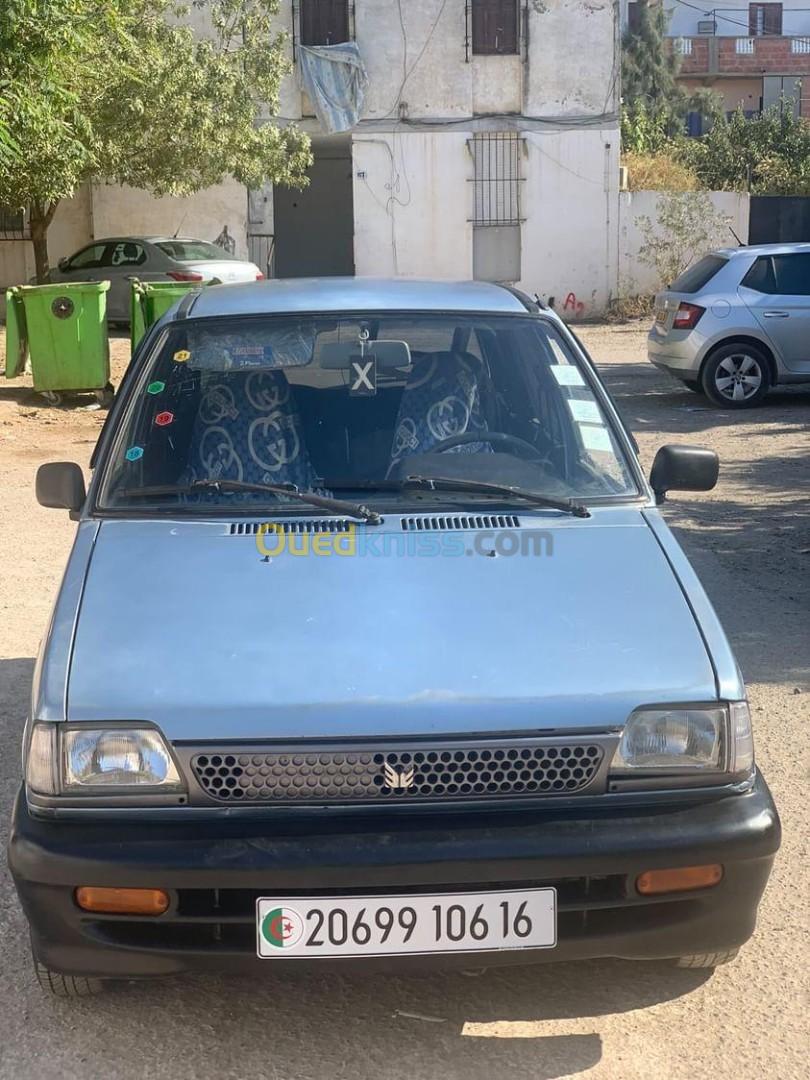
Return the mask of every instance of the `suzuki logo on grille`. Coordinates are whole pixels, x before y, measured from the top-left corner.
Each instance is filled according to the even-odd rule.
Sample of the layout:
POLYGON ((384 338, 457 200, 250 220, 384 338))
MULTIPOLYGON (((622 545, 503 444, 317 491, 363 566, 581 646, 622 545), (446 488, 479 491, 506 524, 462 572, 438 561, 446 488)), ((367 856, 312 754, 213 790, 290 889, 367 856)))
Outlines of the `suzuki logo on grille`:
POLYGON ((385 786, 394 791, 403 791, 409 789, 413 784, 415 776, 415 770, 413 765, 400 767, 395 766, 385 761, 383 768, 384 780, 385 786))

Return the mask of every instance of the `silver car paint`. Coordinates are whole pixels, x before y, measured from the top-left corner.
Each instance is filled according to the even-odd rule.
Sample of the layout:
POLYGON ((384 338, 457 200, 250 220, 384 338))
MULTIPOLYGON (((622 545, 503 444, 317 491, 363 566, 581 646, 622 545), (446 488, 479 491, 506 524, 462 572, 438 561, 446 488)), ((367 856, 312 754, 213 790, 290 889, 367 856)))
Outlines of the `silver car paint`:
POLYGON ((648 335, 648 357, 654 365, 683 379, 698 379, 705 356, 727 339, 742 336, 759 342, 774 356, 778 382, 800 382, 810 380, 810 349, 804 362, 799 361, 785 349, 784 338, 786 329, 800 322, 796 335, 810 343, 810 297, 785 297, 758 293, 739 285, 749 269, 759 255, 810 252, 810 244, 793 244, 717 249, 713 253, 726 258, 729 262, 702 289, 690 294, 666 290, 656 295, 654 308, 667 310, 667 318, 664 324, 654 323, 648 335), (707 309, 693 330, 672 330, 672 322, 680 302, 698 304, 707 309), (786 319, 765 317, 764 313, 791 309, 800 312, 798 320, 792 312, 786 319))
MULTIPOLYGON (((253 539, 230 537, 223 521, 90 519, 85 509, 35 674, 31 716, 40 720, 125 718, 159 721, 173 738, 228 737, 235 729, 266 735, 271 715, 274 733, 492 730, 539 726, 621 726, 632 707, 651 701, 740 699, 745 692, 733 654, 706 594, 643 484, 640 505, 597 508, 588 522, 521 510, 523 524, 552 530, 556 545, 554 558, 280 558, 261 564, 253 539)), ((195 304, 194 317, 276 310, 462 310, 526 313, 520 300, 507 291, 484 283, 334 280, 208 288, 195 304)))

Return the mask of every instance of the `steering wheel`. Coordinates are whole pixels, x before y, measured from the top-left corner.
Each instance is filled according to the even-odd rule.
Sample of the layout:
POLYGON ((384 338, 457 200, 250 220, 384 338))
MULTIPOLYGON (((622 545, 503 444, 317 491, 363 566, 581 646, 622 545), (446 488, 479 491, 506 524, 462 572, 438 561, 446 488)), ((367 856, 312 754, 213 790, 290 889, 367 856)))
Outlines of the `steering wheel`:
POLYGON ((541 458, 542 454, 538 449, 527 441, 515 436, 505 433, 493 431, 487 432, 466 432, 457 434, 442 440, 434 446, 430 452, 435 453, 443 453, 457 446, 483 442, 488 443, 496 447, 500 446, 517 451, 519 455, 536 459, 541 458))

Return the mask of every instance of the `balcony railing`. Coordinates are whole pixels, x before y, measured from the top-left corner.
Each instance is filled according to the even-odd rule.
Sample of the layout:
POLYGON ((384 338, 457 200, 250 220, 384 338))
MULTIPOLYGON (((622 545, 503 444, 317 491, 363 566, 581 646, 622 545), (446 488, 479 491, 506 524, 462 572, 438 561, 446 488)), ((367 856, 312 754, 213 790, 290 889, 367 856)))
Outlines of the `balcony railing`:
POLYGON ((810 68, 810 35, 788 36, 784 35, 742 36, 735 37, 727 36, 696 35, 689 37, 671 38, 671 50, 682 58, 680 75, 759 75, 773 73, 788 75, 807 75, 810 68))

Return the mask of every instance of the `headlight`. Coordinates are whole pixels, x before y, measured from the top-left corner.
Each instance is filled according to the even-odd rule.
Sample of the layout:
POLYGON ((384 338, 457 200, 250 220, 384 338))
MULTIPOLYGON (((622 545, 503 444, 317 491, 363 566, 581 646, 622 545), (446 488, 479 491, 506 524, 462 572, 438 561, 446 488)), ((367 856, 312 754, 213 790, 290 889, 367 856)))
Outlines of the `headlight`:
POLYGON ((32 730, 26 762, 26 782, 33 791, 43 794, 69 794, 99 790, 124 793, 136 789, 144 793, 169 793, 185 789, 166 743, 158 731, 146 728, 66 728, 58 724, 35 724, 32 730))
POLYGON ((753 763, 753 748, 749 710, 746 702, 735 702, 728 705, 640 709, 633 713, 628 720, 611 766, 611 772, 618 773, 665 770, 691 772, 708 771, 740 773, 750 770, 753 763))

